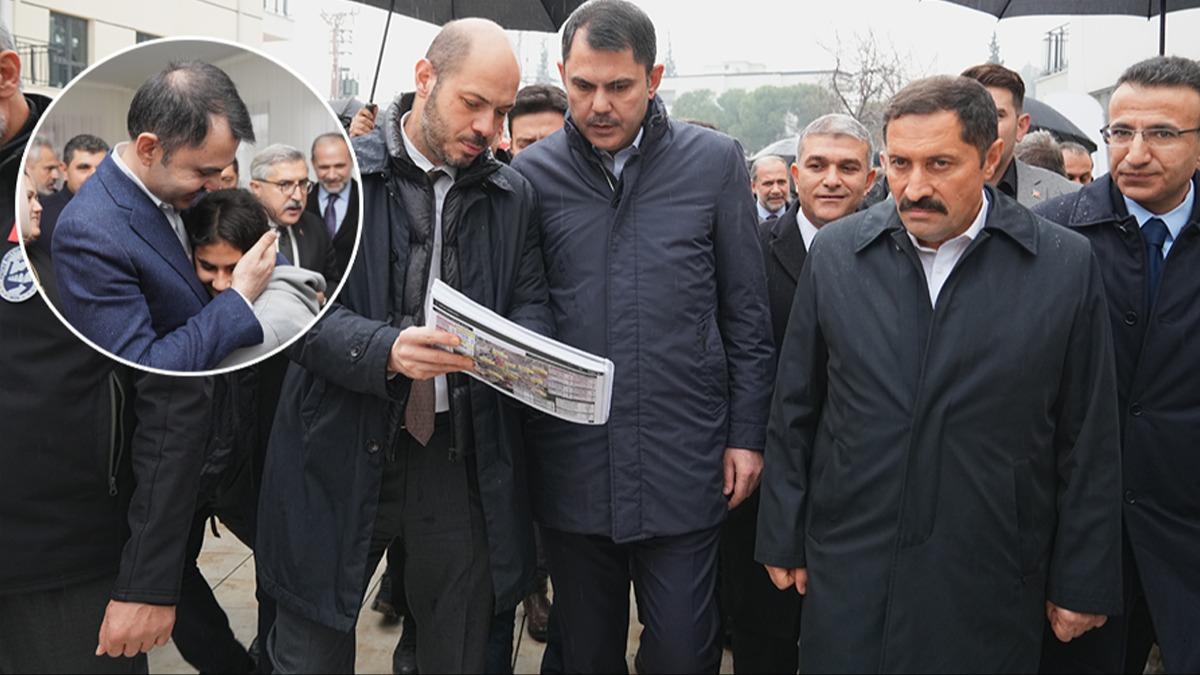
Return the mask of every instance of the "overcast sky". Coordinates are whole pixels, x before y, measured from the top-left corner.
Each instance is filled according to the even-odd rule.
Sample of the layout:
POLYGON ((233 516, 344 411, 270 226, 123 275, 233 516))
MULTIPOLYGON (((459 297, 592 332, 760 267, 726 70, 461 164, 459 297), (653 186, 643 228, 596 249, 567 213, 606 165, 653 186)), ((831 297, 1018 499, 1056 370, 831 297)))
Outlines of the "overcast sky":
MULTIPOLYGON (((725 4, 681 0, 635 0, 651 17, 657 28, 660 62, 670 49, 679 74, 711 73, 721 62, 746 61, 764 64, 771 70, 825 69, 832 65, 827 48, 872 30, 877 39, 908 58, 913 75, 956 72, 987 59, 992 32, 996 32, 1005 65, 1017 69, 1042 62, 1044 33, 1066 22, 1066 17, 1023 17, 997 22, 994 17, 938 0, 742 0, 725 4)), ((267 50, 284 58, 323 93, 327 93, 330 69, 329 31, 320 12, 354 11, 352 54, 343 61, 359 76, 362 100, 368 97, 387 12, 347 0, 291 0, 296 32, 288 43, 267 46, 267 50)), ((398 15, 392 21, 376 98, 381 101, 412 88, 413 67, 439 28, 398 15)), ((558 36, 530 32, 512 33, 526 71, 538 68, 543 41, 547 46, 552 64, 559 58, 558 36)), ((1107 17, 1101 20, 1134 27, 1147 22, 1135 17, 1107 17)))

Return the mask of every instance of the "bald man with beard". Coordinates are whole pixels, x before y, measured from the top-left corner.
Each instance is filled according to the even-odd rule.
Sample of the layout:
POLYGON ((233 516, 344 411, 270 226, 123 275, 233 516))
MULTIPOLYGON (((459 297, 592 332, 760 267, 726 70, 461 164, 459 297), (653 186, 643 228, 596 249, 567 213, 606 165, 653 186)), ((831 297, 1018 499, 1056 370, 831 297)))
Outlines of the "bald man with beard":
POLYGON ((551 331, 541 251, 533 221, 536 199, 529 183, 487 152, 515 99, 519 81, 518 62, 502 28, 486 20, 469 19, 447 24, 415 67, 416 91, 397 98, 368 133, 353 139, 362 177, 363 213, 360 251, 336 305, 294 347, 267 453, 260 506, 257 560, 264 589, 278 601, 278 618, 266 645, 277 672, 352 672, 355 660, 355 627, 367 583, 393 538, 405 546, 404 578, 410 610, 418 626, 417 664, 421 672, 482 672, 493 608, 515 608, 527 590, 533 567, 533 535, 520 438, 520 410, 495 390, 462 374, 473 361, 440 349, 458 344, 453 334, 425 327, 424 305, 431 282, 437 278, 490 309, 544 335, 551 331))

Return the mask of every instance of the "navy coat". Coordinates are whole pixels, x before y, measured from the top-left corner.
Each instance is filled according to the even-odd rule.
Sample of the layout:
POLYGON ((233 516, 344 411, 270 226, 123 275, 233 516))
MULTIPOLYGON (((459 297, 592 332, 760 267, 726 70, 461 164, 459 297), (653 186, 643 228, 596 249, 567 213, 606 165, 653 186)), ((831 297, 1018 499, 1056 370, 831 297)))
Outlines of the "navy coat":
POLYGON ((757 540, 757 560, 766 564, 809 571, 801 623, 800 672, 1037 672, 1048 600, 1073 611, 1110 615, 1120 611, 1120 520, 1115 378, 1101 273, 1085 239, 1039 218, 989 186, 991 206, 984 226, 948 278, 932 308, 922 265, 892 203, 886 202, 826 225, 815 239, 800 277, 781 353, 768 436, 757 540))
POLYGON ((606 426, 582 426, 539 415, 527 427, 535 478, 535 514, 542 524, 562 531, 609 536, 619 543, 716 527, 726 517, 722 462, 726 447, 762 449, 773 368, 773 352, 756 213, 742 150, 733 138, 697 126, 671 121, 657 97, 646 114, 643 139, 617 181, 607 174, 597 154, 569 118, 564 128, 515 157, 512 166, 529 178, 541 200, 546 274, 559 340, 613 360, 615 368, 611 416, 606 426))
MULTIPOLYGON (((388 354, 402 326, 412 325, 414 318, 395 314, 403 293, 411 248, 409 216, 391 183, 399 177, 388 152, 396 144, 383 138, 390 122, 353 141, 362 176, 363 206, 361 245, 338 299, 314 328, 291 348, 292 363, 286 375, 270 440, 260 499, 257 562, 263 588, 286 608, 313 621, 346 632, 354 627, 361 605, 367 558, 378 505, 384 453, 401 429, 388 421, 401 420, 412 381, 402 375, 387 379, 388 354)), ((524 178, 501 165, 478 185, 465 189, 456 184, 450 195, 464 189, 456 231, 459 265, 460 291, 489 308, 543 334, 552 333, 535 219, 536 198, 524 178)), ((516 606, 531 587, 533 572, 533 535, 519 416, 523 407, 476 380, 468 379, 470 418, 451 400, 455 429, 466 423, 473 433, 475 459, 497 610, 516 606)))
POLYGON ((58 285, 58 308, 75 329, 103 350, 135 364, 172 371, 200 371, 213 369, 236 348, 262 343, 263 331, 248 303, 236 293, 222 293, 212 300, 198 279, 194 267, 164 214, 115 164, 110 153, 62 212, 53 235, 52 250, 58 285))
MULTIPOLYGON (((1195 351, 1200 324, 1200 198, 1165 261, 1158 298, 1152 310, 1146 307, 1145 248, 1136 219, 1129 215, 1123 200, 1111 177, 1106 175, 1075 193, 1038 206, 1037 212, 1087 237, 1101 264, 1108 301, 1108 317, 1115 349, 1122 445, 1124 525, 1168 672, 1188 672, 1200 669, 1200 360, 1195 351)), ((1192 182, 1200 190, 1199 171, 1192 182)))

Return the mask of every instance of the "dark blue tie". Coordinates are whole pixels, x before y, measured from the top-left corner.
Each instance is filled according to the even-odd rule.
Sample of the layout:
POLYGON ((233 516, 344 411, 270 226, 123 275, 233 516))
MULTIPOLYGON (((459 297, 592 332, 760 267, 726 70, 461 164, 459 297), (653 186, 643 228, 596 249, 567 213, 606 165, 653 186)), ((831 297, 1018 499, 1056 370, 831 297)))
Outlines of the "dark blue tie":
POLYGON ((324 220, 331 240, 337 232, 338 226, 335 204, 340 194, 335 193, 329 193, 327 201, 327 205, 324 214, 324 220))
POLYGON ((1147 307, 1153 306, 1160 284, 1164 266, 1163 245, 1168 236, 1168 230, 1164 221, 1156 217, 1148 220, 1141 228, 1141 233, 1146 246, 1147 260, 1147 307))

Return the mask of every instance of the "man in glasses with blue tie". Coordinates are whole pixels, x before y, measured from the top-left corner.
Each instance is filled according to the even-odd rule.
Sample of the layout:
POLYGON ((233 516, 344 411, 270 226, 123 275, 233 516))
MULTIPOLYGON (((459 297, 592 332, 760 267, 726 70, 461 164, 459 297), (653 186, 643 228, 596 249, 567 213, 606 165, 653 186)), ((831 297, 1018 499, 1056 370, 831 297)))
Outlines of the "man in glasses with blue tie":
POLYGON ((330 236, 322 219, 305 210, 306 198, 315 185, 309 178, 308 166, 304 155, 296 148, 282 144, 273 144, 260 151, 252 161, 249 188, 266 210, 272 230, 279 232, 278 250, 290 263, 322 274, 331 293, 336 287, 341 277, 330 236))
POLYGON ((1167 672, 1200 672, 1200 575, 1200 491, 1195 490, 1200 468, 1200 361, 1193 348, 1200 325, 1200 209, 1196 196, 1200 155, 1200 63, 1180 57, 1157 57, 1132 65, 1121 77, 1109 103, 1109 124, 1101 131, 1109 148, 1109 173, 1074 194, 1045 203, 1036 211, 1089 237, 1103 270, 1115 349, 1122 428, 1124 523, 1124 614, 1069 644, 1046 640, 1043 670, 1067 672, 1141 672, 1152 644, 1158 642, 1167 672))

